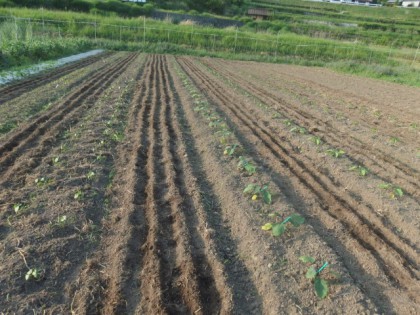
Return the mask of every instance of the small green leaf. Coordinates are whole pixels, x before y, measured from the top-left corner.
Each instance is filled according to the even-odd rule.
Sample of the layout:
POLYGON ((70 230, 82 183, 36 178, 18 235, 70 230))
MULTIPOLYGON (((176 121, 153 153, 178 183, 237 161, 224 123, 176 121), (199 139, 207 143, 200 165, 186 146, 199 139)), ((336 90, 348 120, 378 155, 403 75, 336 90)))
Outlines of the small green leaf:
POLYGON ((284 233, 286 229, 285 224, 279 223, 281 224, 277 224, 272 227, 272 235, 276 237, 280 236, 284 233))
POLYGON ((304 256, 299 257, 299 260, 305 263, 313 263, 315 262, 315 258, 313 257, 304 255, 304 256))
POLYGON ((297 214, 292 214, 290 217, 290 222, 296 227, 297 227, 303 224, 305 220, 303 217, 297 214))
POLYGON ((247 163, 244 167, 245 169, 248 173, 250 175, 254 174, 256 171, 256 167, 249 163, 247 163))
POLYGON ((400 187, 396 187, 394 190, 396 196, 401 197, 404 195, 403 191, 400 187))
POLYGON ((310 267, 310 269, 309 267, 305 276, 308 279, 314 279, 316 277, 317 273, 317 272, 314 267, 310 267))
POLYGON ((327 281, 318 277, 316 279, 315 277, 314 285, 315 291, 318 297, 322 299, 326 297, 328 294, 328 285, 327 281))
POLYGON ((272 224, 270 223, 266 223, 266 224, 262 226, 262 230, 267 231, 271 230, 272 228, 272 224))
POLYGON ((391 184, 385 183, 381 183, 383 184, 379 184, 378 187, 382 189, 389 189, 391 186, 391 184))
POLYGON ((243 193, 246 194, 253 194, 257 185, 255 184, 248 184, 246 188, 244 189, 243 193))
POLYGON ((271 194, 268 190, 269 189, 263 189, 262 188, 261 193, 264 203, 269 204, 271 204, 272 201, 271 194))

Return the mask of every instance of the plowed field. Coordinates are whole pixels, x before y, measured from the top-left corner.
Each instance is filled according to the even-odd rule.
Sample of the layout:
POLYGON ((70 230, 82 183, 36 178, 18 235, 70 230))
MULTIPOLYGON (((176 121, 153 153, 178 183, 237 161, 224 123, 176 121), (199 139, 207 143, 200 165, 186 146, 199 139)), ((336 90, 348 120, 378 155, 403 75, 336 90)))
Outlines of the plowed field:
POLYGON ((420 242, 420 89, 337 74, 323 69, 199 58, 129 53, 106 53, 0 88, 0 312, 7 314, 384 314, 420 314, 420 242), (326 298, 318 297, 311 280, 304 277, 311 266, 329 285, 326 298), (243 192, 252 183, 256 197, 243 192), (291 217, 305 218, 304 225, 295 224, 291 217), (283 221, 284 234, 273 237, 283 221))

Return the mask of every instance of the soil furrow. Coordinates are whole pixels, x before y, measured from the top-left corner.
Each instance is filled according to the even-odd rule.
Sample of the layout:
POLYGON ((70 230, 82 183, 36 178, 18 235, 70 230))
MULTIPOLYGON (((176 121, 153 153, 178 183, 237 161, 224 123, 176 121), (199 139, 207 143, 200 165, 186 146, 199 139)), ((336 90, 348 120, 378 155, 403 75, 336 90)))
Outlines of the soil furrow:
POLYGON ((25 164, 29 163, 31 168, 34 168, 52 145, 59 140, 58 136, 63 130, 76 123, 81 116, 81 112, 85 111, 93 104, 95 100, 110 83, 128 67, 130 61, 134 60, 135 55, 130 55, 129 57, 116 65, 102 74, 103 78, 96 81, 96 77, 92 78, 93 81, 79 91, 74 92, 76 97, 72 97, 59 106, 63 110, 51 115, 46 114, 39 122, 39 125, 32 125, 14 136, 0 148, 1 153, 10 152, 4 155, 0 161, 0 173, 2 177, 1 183, 5 183, 11 176, 16 176, 20 168, 20 173, 25 170, 25 164), (36 149, 32 151, 28 149, 35 146, 36 149))
POLYGON ((172 192, 168 193, 176 200, 170 201, 174 215, 179 217, 176 221, 181 235, 185 234, 185 243, 181 253, 178 254, 178 260, 181 260, 181 265, 185 272, 183 279, 183 299, 187 302, 189 311, 190 312, 206 314, 211 313, 220 313, 221 309, 221 299, 220 294, 217 288, 212 266, 206 253, 204 240, 198 232, 198 224, 197 210, 191 197, 191 193, 187 188, 185 171, 186 167, 181 159, 181 154, 184 152, 179 152, 180 135, 173 125, 178 120, 173 114, 173 110, 175 106, 174 92, 171 88, 168 76, 167 61, 165 57, 165 62, 161 64, 161 68, 163 83, 163 103, 166 105, 162 114, 164 130, 164 134, 163 141, 169 145, 166 149, 166 157, 173 162, 168 172, 172 181, 170 185, 172 192), (189 279, 194 280, 191 284, 189 279))
POLYGON ((359 215, 357 210, 353 208, 347 201, 337 195, 333 186, 328 184, 328 179, 320 177, 319 174, 314 174, 311 169, 317 169, 310 165, 308 166, 303 162, 296 158, 294 153, 272 137, 268 131, 250 118, 244 111, 236 106, 237 100, 227 96, 231 93, 219 85, 219 84, 202 73, 191 64, 182 62, 186 69, 191 68, 189 72, 195 79, 207 89, 208 96, 223 107, 222 112, 226 108, 231 112, 238 122, 235 126, 240 130, 244 128, 241 125, 247 126, 248 130, 262 139, 266 147, 270 148, 275 159, 280 159, 301 182, 315 194, 326 205, 325 209, 334 217, 340 220, 359 241, 380 262, 385 273, 398 284, 410 290, 414 288, 417 284, 414 278, 418 278, 412 268, 416 268, 412 259, 406 257, 405 253, 384 236, 384 232, 373 226, 359 215), (345 211, 339 209, 345 209, 345 211))
POLYGON ((99 59, 107 57, 111 53, 101 53, 103 54, 96 55, 55 69, 39 75, 33 76, 25 80, 5 86, 4 88, 0 88, 0 105, 17 97, 31 90, 60 78, 61 77, 74 71, 82 68, 94 63, 99 59))
POLYGON ((337 129, 329 122, 318 118, 300 109, 278 96, 275 96, 266 89, 242 78, 225 68, 218 67, 211 63, 202 61, 206 66, 228 77, 229 80, 233 80, 241 87, 250 92, 261 101, 280 110, 300 125, 312 131, 313 134, 321 137, 334 146, 342 148, 349 152, 359 156, 363 156, 368 163, 365 165, 374 171, 379 171, 382 177, 392 182, 392 178, 389 175, 392 169, 397 168, 402 176, 398 177, 405 180, 399 184, 409 193, 417 198, 420 187, 418 183, 418 171, 398 160, 393 159, 390 155, 377 148, 373 152, 371 147, 365 144, 359 140, 337 129), (312 129, 315 124, 318 128, 325 131, 317 131, 312 129), (383 162, 378 161, 378 156, 383 162))

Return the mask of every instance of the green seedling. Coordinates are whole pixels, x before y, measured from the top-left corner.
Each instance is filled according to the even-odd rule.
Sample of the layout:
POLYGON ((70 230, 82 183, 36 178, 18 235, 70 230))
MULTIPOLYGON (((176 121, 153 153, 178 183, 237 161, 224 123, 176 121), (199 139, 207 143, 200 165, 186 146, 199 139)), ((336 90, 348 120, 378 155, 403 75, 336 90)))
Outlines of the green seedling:
POLYGON ((293 121, 289 119, 285 119, 284 121, 283 119, 283 123, 287 126, 292 126, 293 125, 293 121))
POLYGON ((326 153, 335 158, 339 158, 345 154, 345 151, 344 151, 340 149, 328 149, 327 151, 326 149, 326 153))
POLYGON ((28 281, 32 280, 37 281, 41 280, 42 276, 42 271, 40 269, 36 268, 30 268, 26 274, 25 276, 25 280, 28 281))
POLYGON ((232 144, 234 145, 229 145, 225 147, 225 149, 223 153, 225 155, 231 156, 235 154, 239 154, 243 151, 239 145, 240 144, 232 144))
POLYGON ((307 133, 307 130, 303 127, 295 126, 291 128, 290 131, 294 133, 305 134, 307 133))
POLYGON ((13 205, 13 209, 16 214, 19 214, 25 207, 26 206, 22 203, 18 203, 13 205))
POLYGON ((46 177, 43 177, 35 179, 35 182, 38 187, 41 187, 47 185, 50 181, 51 180, 46 178, 46 177))
POLYGON ((271 204, 272 202, 272 196, 268 188, 268 184, 265 184, 261 185, 252 183, 247 185, 243 192, 246 195, 250 195, 252 199, 252 200, 256 201, 259 198, 261 198, 265 204, 271 204))
POLYGON ((304 223, 305 219, 301 216, 298 214, 292 214, 292 215, 288 217, 280 223, 266 223, 263 227, 262 225, 262 229, 266 231, 270 231, 271 229, 272 234, 274 237, 278 237, 282 235, 287 231, 288 227, 288 223, 292 224, 294 227, 298 227, 304 223))
POLYGON ((311 136, 311 141, 318 146, 322 145, 323 142, 322 142, 321 138, 317 136, 313 136, 312 138, 311 136))
POLYGON ((121 142, 124 138, 124 134, 116 132, 114 132, 113 134, 112 132, 111 139, 112 141, 117 142, 121 142))
POLYGON ((415 123, 411 123, 410 126, 410 128, 414 129, 418 129, 419 128, 419 124, 415 123))
POLYGON ((86 176, 87 179, 89 180, 93 180, 94 176, 95 176, 95 172, 91 170, 91 171, 88 172, 86 176))
POLYGON ((321 299, 325 298, 328 294, 329 290, 328 281, 322 278, 321 278, 320 274, 324 269, 328 267, 328 262, 325 262, 322 267, 317 270, 313 266, 309 267, 306 273, 306 278, 312 281, 313 281, 315 291, 317 296, 321 299))
POLYGON ((391 137, 389 140, 389 141, 392 145, 396 145, 399 141, 400 143, 400 139, 397 137, 391 137))
POLYGON ((380 188, 389 191, 391 199, 396 199, 404 196, 404 192, 402 188, 389 183, 384 183, 377 186, 380 188))
POLYGON ((369 173, 368 169, 360 165, 354 165, 348 170, 353 171, 354 171, 358 172, 360 176, 365 176, 369 173))
POLYGON ((76 191, 74 195, 74 199, 77 200, 82 200, 84 196, 84 195, 83 191, 79 189, 79 190, 76 191))
POLYGON ((242 156, 240 156, 239 159, 240 160, 237 166, 237 169, 240 171, 244 171, 249 175, 254 175, 252 174, 256 173, 256 166, 255 166, 248 161, 242 156))
POLYGON ((59 157, 56 157, 52 158, 52 163, 53 165, 57 165, 58 164, 60 160, 59 157))

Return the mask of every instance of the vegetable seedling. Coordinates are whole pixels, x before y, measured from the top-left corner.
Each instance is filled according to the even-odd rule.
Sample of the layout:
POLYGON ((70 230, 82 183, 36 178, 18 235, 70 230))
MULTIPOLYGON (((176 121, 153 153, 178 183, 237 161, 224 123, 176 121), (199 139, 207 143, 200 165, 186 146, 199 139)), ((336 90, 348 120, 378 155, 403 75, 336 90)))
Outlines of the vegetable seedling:
POLYGON ((293 127, 289 130, 293 133, 306 134, 307 132, 307 130, 303 127, 295 126, 293 127))
POLYGON ((267 204, 271 204, 272 200, 271 194, 268 188, 268 184, 258 185, 260 184, 256 184, 250 183, 252 184, 248 184, 246 188, 244 189, 243 193, 247 195, 252 195, 251 199, 255 201, 259 198, 260 196, 263 201, 263 202, 267 204))
POLYGON ((354 165, 348 170, 352 171, 356 171, 358 172, 360 176, 365 176, 369 173, 368 169, 363 166, 359 165, 354 165))
POLYGON ((288 227, 288 223, 292 224, 293 226, 298 227, 304 223, 305 219, 301 216, 298 214, 292 214, 292 215, 288 217, 283 221, 280 223, 266 223, 263 227, 262 225, 262 229, 266 231, 270 231, 271 229, 272 234, 274 237, 278 237, 282 235, 287 231, 288 227))
POLYGON ((312 136, 314 137, 311 137, 311 141, 318 146, 322 145, 322 141, 320 137, 316 136, 312 136))
MULTIPOLYGON (((326 262, 317 270, 314 266, 310 266, 307 271, 305 277, 313 282, 315 292, 317 296, 321 299, 325 298, 329 292, 329 286, 328 282, 325 278, 321 277, 321 272, 328 267, 330 263, 326 262)), ((310 256, 302 256, 298 258, 304 263, 314 264, 316 260, 310 256)), ((328 272, 334 277, 337 278, 340 276, 332 271, 328 272)))
POLYGON ((242 151, 239 145, 237 144, 232 144, 234 145, 229 145, 225 147, 224 154, 225 155, 231 156, 235 154, 236 152, 237 154, 241 151, 242 151))
POLYGON ((30 269, 29 269, 25 276, 25 280, 28 281, 33 280, 38 281, 40 280, 42 276, 42 271, 37 268, 32 268, 30 269))
POLYGON ((248 161, 242 156, 240 156, 239 159, 240 160, 237 166, 238 170, 243 171, 244 171, 250 176, 256 173, 256 166, 255 166, 248 161))
POLYGON ((344 151, 340 149, 330 149, 326 150, 326 153, 335 158, 339 158, 346 153, 344 152, 346 151, 344 151))
POLYGON ((404 195, 403 189, 401 187, 393 185, 389 183, 383 183, 382 185, 381 183, 378 187, 382 189, 387 190, 391 193, 390 194, 391 199, 396 199, 400 197, 403 197, 404 195))

